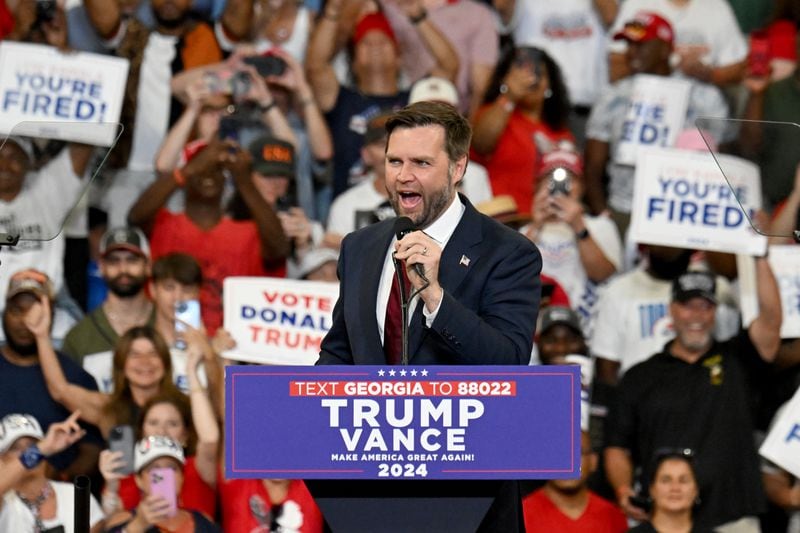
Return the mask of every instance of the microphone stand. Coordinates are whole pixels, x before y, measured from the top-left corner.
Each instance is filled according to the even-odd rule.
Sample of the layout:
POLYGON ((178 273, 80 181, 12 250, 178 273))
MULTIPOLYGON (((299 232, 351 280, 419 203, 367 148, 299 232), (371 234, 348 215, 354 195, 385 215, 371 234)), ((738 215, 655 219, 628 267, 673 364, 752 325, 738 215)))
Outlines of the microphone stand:
POLYGON ((401 365, 409 365, 408 342, 409 333, 408 316, 408 311, 412 300, 428 287, 430 282, 425 276, 421 276, 424 282, 422 287, 413 291, 406 299, 406 289, 403 274, 401 270, 405 268, 404 262, 395 258, 392 256, 393 263, 395 268, 395 275, 397 279, 400 290, 401 308, 401 342, 402 346, 401 355, 401 365))

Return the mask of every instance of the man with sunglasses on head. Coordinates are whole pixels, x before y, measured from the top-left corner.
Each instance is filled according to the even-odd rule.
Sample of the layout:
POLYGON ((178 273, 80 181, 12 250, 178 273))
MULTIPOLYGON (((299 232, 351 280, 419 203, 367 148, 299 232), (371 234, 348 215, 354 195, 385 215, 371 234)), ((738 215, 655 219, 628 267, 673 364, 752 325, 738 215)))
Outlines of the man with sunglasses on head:
POLYGON ((759 532, 758 514, 764 510, 764 499, 753 435, 753 389, 774 359, 780 345, 781 303, 777 284, 766 258, 756 258, 756 267, 759 315, 735 338, 719 343, 713 339, 716 305, 715 278, 707 272, 685 272, 674 280, 670 308, 676 338, 665 345, 662 352, 632 367, 624 376, 606 425, 606 472, 620 505, 629 517, 639 520, 647 519, 644 510, 635 504, 635 497, 646 492, 645 472, 640 472, 657 450, 667 448, 692 450, 696 461, 701 503, 696 510, 694 526, 726 532, 759 532))

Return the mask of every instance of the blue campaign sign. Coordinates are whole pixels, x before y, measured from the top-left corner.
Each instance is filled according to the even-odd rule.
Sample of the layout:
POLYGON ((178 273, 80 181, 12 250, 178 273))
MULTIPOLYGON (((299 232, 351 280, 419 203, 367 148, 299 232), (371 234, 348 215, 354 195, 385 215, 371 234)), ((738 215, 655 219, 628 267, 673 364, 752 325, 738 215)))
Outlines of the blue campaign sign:
POLYGON ((580 371, 578 366, 468 366, 360 366, 296 367, 234 366, 226 368, 226 477, 233 478, 370 479, 550 479, 579 477, 580 464, 580 371))

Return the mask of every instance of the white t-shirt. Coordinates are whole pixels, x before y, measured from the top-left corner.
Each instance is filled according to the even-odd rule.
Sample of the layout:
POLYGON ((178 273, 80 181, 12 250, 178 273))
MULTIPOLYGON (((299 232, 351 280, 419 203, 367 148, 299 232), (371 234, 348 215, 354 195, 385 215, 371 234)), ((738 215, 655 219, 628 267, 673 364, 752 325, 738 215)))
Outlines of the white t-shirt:
MULTIPOLYGON (((25 533, 33 533, 35 526, 35 519, 30 509, 23 503, 14 490, 8 490, 3 497, 0 513, 0 531, 4 532, 25 533)), ((52 519, 43 521, 44 527, 48 529, 63 525, 64 533, 74 533, 74 486, 68 482, 50 481, 56 500, 56 516, 52 519)), ((94 526, 104 518, 102 510, 94 496, 90 495, 90 526, 94 526)))
MULTIPOLYGON (((382 203, 388 203, 388 199, 376 191, 374 185, 374 174, 370 173, 366 179, 345 191, 335 198, 331 205, 327 225, 327 231, 333 233, 344 236, 356 229, 356 221, 359 212, 373 213, 382 203)), ((394 211, 388 206, 387 216, 394 216, 394 211)))
MULTIPOLYGON (((574 232, 568 224, 563 222, 551 222, 544 225, 534 241, 542 255, 542 273, 554 278, 566 291, 572 308, 580 315, 584 332, 588 339, 591 332, 591 323, 598 298, 598 284, 590 280, 582 263, 574 232)), ((583 221, 591 236, 607 260, 613 264, 617 271, 620 271, 622 263, 622 243, 615 225, 609 217, 596 217, 584 215, 583 221)), ((527 231, 526 227, 520 230, 523 234, 527 231)))
POLYGON ((474 205, 493 199, 491 185, 489 179, 488 172, 484 166, 474 161, 469 160, 465 173, 459 185, 461 191, 470 201, 474 205))
POLYGON ((128 163, 128 169, 135 171, 148 171, 153 169, 156 154, 168 131, 171 100, 171 81, 173 74, 171 66, 176 54, 177 37, 151 32, 146 45, 142 61, 137 97, 137 109, 135 119, 131 152, 128 163))
MULTIPOLYGON (((740 29, 731 6, 724 0, 690 0, 685 6, 679 6, 670 0, 625 0, 621 5, 616 19, 609 34, 610 37, 623 28, 625 23, 633 19, 639 11, 649 11, 658 13, 670 22, 675 33, 675 47, 677 52, 692 49, 701 51, 701 61, 715 67, 730 65, 744 60, 748 52, 748 45, 740 29)), ((625 41, 610 41, 609 50, 615 52, 625 51, 625 41)))
MULTIPOLYGON (((100 392, 109 394, 113 392, 112 365, 113 361, 113 354, 110 350, 87 355, 83 359, 83 367, 96 381, 100 392)), ((185 351, 173 346, 170 351, 174 383, 181 391, 188 394, 189 388, 187 373, 187 355, 185 351)), ((203 362, 198 369, 198 377, 203 387, 207 386, 207 379, 203 362)))
MULTIPOLYGON (((593 107, 586 126, 586 138, 609 143, 609 157, 606 167, 609 178, 608 204, 615 210, 626 213, 631 213, 634 187, 635 166, 617 163, 615 157, 622 141, 628 117, 628 111, 636 81, 636 76, 625 78, 608 87, 601 95, 593 107)), ((691 84, 685 121, 682 129, 696 129, 695 120, 700 116, 724 118, 728 116, 728 106, 720 90, 712 85, 700 83, 686 77, 676 71, 670 77, 677 79, 687 79, 691 84)), ((720 120, 712 133, 715 139, 724 139, 725 122, 720 120)))
POLYGON ((592 105, 601 91, 608 83, 608 70, 606 56, 606 32, 592 0, 518 0, 515 5, 515 11, 511 24, 514 41, 519 46, 535 46, 544 49, 559 65, 570 93, 570 98, 573 104, 588 106, 592 105))
MULTIPOLYGON (((640 266, 613 279, 600 290, 590 345, 595 356, 620 363, 620 377, 632 366, 662 351, 665 344, 675 337, 669 310, 669 304, 671 300, 671 282, 657 279, 650 275, 640 266)), ((717 308, 714 337, 719 340, 726 340, 738 333, 740 322, 737 310, 726 304, 720 303, 717 308)), ((717 297, 719 302, 731 301, 729 285, 717 276, 717 297)))
POLYGON ((63 284, 63 264, 65 241, 63 234, 58 234, 60 228, 70 210, 78 199, 84 185, 80 178, 74 173, 69 148, 65 149, 38 172, 31 172, 26 175, 22 189, 15 199, 9 202, 0 201, 0 232, 20 233, 21 239, 16 247, 4 247, 0 256, 0 302, 4 302, 9 280, 14 273, 27 268, 35 268, 47 274, 58 292, 63 284), (59 235, 51 240, 41 240, 50 238, 59 235))

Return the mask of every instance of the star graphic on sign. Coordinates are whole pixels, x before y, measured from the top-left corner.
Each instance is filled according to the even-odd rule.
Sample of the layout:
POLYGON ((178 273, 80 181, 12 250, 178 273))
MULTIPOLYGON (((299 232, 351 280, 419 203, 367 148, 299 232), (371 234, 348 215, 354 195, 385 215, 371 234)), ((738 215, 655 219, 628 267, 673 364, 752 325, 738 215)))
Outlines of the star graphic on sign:
POLYGON ((400 376, 406 376, 407 372, 407 371, 403 369, 399 372, 400 376))
POLYGON ((415 376, 417 375, 417 371, 416 369, 412 369, 410 372, 411 376, 415 376))
POLYGON ((381 368, 378 372, 378 375, 382 377, 383 376, 385 375, 385 371, 382 369, 381 368))
POLYGON ((390 376, 395 376, 396 372, 395 370, 390 370, 389 373, 390 376))
POLYGON ((425 369, 424 369, 419 373, 423 376, 427 376, 428 375, 428 371, 425 369))

